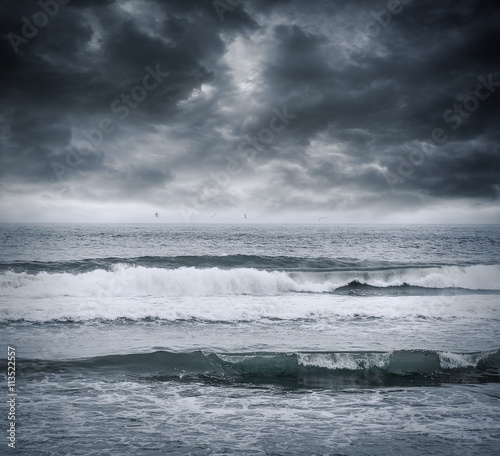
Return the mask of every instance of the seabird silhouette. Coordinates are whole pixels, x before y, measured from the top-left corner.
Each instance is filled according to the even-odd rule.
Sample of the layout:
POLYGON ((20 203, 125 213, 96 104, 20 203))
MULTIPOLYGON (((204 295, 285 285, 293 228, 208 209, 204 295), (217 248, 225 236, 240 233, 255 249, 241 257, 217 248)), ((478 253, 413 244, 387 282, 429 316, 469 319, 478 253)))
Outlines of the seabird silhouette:
POLYGON ((244 213, 244 218, 247 219, 247 215, 245 214, 244 213))
POLYGON ((216 211, 211 217, 213 218, 214 217, 218 214, 217 213, 216 211))
POLYGON ((326 217, 321 217, 317 220, 321 221, 323 219, 329 219, 326 217))
POLYGON ((155 217, 159 217, 159 213, 155 213, 155 217))

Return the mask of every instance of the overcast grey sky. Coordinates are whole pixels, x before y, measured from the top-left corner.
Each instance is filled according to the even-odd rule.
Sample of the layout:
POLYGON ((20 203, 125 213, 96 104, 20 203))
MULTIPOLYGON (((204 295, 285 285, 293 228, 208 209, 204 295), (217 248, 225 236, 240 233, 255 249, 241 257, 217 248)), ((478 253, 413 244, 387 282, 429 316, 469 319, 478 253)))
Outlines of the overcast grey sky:
POLYGON ((215 0, 43 1, 5 0, 1 7, 0 124, 0 221, 219 222, 261 221, 288 222, 349 222, 500 222, 499 196, 500 192, 500 6, 495 0, 438 1, 215 0))

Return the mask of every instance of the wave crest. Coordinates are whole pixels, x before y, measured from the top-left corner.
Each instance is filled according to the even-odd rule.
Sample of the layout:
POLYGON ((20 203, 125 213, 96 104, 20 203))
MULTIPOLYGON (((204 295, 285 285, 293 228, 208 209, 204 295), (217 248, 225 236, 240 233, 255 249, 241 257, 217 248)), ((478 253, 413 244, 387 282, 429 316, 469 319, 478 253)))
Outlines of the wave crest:
MULTIPOLYGON (((163 351, 141 354, 112 355, 78 360, 58 361, 43 361, 43 373, 65 371, 93 372, 98 371, 100 375, 110 375, 118 370, 135 376, 139 375, 155 381, 190 381, 262 383, 284 383, 297 386, 355 388, 361 387, 406 385, 411 386, 435 385, 443 383, 471 383, 500 382, 500 350, 471 353, 450 353, 427 350, 400 350, 389 352, 324 352, 292 353, 205 353, 201 352, 177 353, 163 351)), ((40 360, 24 360, 21 364, 24 375, 36 375, 39 371, 40 360)))
POLYGON ((34 275, 23 272, 4 271, 0 276, 0 296, 10 297, 42 298, 63 296, 96 297, 183 296, 254 295, 276 295, 289 292, 306 292, 319 293, 332 292, 344 287, 354 288, 357 284, 380 288, 408 286, 439 289, 456 288, 475 290, 500 290, 500 265, 478 265, 465 267, 453 266, 446 266, 427 268, 403 268, 369 271, 294 271, 290 272, 260 270, 252 268, 236 268, 232 269, 183 267, 174 269, 123 265, 115 265, 111 270, 98 269, 78 274, 40 272, 34 275))

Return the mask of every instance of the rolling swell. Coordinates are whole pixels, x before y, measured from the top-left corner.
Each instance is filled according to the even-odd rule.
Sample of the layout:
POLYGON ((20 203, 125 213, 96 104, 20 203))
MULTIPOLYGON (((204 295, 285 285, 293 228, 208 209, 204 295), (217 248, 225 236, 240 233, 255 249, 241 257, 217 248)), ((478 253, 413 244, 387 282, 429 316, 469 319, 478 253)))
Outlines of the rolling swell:
POLYGON ((366 262, 353 258, 309 258, 282 256, 236 255, 210 256, 211 255, 193 256, 147 256, 127 258, 113 257, 76 260, 46 262, 34 261, 30 262, 22 261, 0 262, 0 271, 11 270, 15 272, 27 272, 32 274, 40 272, 59 272, 80 273, 89 272, 97 269, 112 270, 115 265, 141 266, 151 268, 162 268, 173 269, 182 267, 231 269, 232 268, 249 268, 279 270, 309 269, 344 270, 363 267, 367 268, 390 267, 387 262, 366 262))
POLYGON ((300 387, 350 388, 380 386, 416 386, 437 385, 445 383, 474 383, 500 382, 500 349, 494 351, 471 353, 454 353, 425 350, 403 350, 388 352, 313 352, 291 353, 205 353, 201 352, 177 353, 162 351, 143 354, 112 355, 86 359, 63 361, 20 360, 20 377, 33 378, 53 374, 62 375, 81 374, 109 378, 115 375, 124 376, 146 381, 202 382, 219 383, 279 384, 300 387))
POLYGON ((243 255, 236 255, 167 256, 115 257, 93 258, 62 261, 20 261, 0 262, 0 272, 10 271, 18 273, 23 272, 34 274, 41 272, 79 274, 101 269, 107 271, 112 271, 115 267, 120 265, 170 269, 183 268, 217 268, 221 269, 250 268, 262 270, 293 271, 378 271, 411 268, 426 268, 448 266, 447 264, 433 263, 420 264, 416 263, 408 264, 383 261, 368 261, 355 258, 334 258, 322 257, 312 258, 288 256, 243 255))

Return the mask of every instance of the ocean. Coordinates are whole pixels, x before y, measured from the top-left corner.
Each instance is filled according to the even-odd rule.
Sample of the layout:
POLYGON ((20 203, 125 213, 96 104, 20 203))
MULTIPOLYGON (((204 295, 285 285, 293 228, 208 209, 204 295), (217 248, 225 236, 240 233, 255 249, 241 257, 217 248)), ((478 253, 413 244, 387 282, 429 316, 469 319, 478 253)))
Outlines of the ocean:
POLYGON ((500 225, 350 225, 158 224, 0 224, 0 337, 3 353, 0 363, 5 378, 2 389, 3 435, 0 454, 76 456, 93 455, 496 455, 500 452, 500 225), (14 397, 14 450, 8 415, 14 397), (8 348, 15 356, 15 370, 8 374, 8 348))

